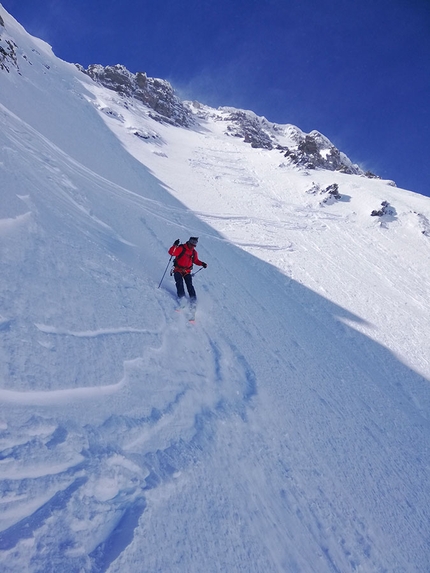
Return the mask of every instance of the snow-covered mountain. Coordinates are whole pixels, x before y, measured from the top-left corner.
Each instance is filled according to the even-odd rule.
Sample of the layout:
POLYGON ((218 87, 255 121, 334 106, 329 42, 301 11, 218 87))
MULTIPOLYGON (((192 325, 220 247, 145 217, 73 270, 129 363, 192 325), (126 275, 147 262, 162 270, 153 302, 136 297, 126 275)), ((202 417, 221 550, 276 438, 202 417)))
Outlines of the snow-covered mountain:
POLYGON ((167 82, 128 72, 123 66, 82 68, 59 60, 46 43, 29 35, 0 5, 0 243, 1 247, 0 372, 0 558, 1 572, 170 572, 428 572, 430 560, 429 421, 430 395, 429 289, 430 200, 365 173, 319 132, 304 133, 296 126, 275 124, 246 111, 180 101, 167 82), (169 273, 157 289, 169 259, 167 250, 176 238, 184 239, 199 235, 198 253, 209 266, 194 278, 199 301, 195 326, 175 312, 175 289, 169 273))
MULTIPOLYGON (((316 130, 307 135, 293 125, 281 126, 270 122, 249 111, 226 107, 216 110, 203 106, 198 102, 191 103, 180 101, 169 83, 160 79, 149 78, 143 73, 132 74, 122 65, 109 66, 93 65, 86 70, 81 66, 77 66, 98 83, 124 96, 121 105, 128 107, 131 99, 143 102, 148 109, 144 114, 159 122, 184 127, 197 126, 203 122, 220 121, 224 122, 225 134, 241 138, 255 148, 271 150, 275 148, 283 153, 289 162, 309 169, 322 168, 346 173, 363 174, 359 166, 354 164, 325 137, 316 130)), ((134 134, 147 139, 146 132, 136 131, 134 134)), ((363 175, 374 177, 369 171, 363 175)), ((107 113, 111 113, 110 108, 103 110, 107 113)), ((119 112, 119 118, 124 116, 119 112)))

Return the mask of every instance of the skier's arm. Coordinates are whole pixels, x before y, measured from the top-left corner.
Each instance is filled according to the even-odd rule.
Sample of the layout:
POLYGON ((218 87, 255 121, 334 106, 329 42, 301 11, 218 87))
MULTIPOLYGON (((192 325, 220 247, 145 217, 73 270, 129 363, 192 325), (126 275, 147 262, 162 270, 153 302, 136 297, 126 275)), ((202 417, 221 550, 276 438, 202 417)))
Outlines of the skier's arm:
POLYGON ((179 244, 179 240, 177 240, 170 248, 168 251, 169 255, 174 256, 175 256, 181 252, 181 247, 179 244))
POLYGON ((195 253, 194 255, 193 262, 198 266, 203 266, 205 269, 207 266, 208 265, 204 262, 199 260, 198 255, 196 250, 193 252, 195 253))

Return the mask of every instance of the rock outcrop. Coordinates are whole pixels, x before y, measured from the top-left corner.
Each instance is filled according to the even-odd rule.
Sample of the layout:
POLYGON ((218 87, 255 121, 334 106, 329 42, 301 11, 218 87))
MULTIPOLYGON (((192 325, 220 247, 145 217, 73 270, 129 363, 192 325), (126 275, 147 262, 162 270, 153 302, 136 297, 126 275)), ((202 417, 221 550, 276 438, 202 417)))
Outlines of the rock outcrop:
POLYGON ((15 42, 9 38, 3 36, 4 31, 5 27, 3 18, 0 15, 0 70, 3 70, 9 72, 12 66, 19 70, 17 59, 17 46, 15 42))
POLYGON ((124 96, 131 97, 145 104, 154 112, 151 116, 156 120, 174 125, 187 127, 193 124, 192 115, 175 93, 170 83, 165 80, 154 78, 150 78, 143 72, 132 73, 123 65, 105 66, 94 64, 85 69, 78 65, 80 70, 102 85, 124 96))

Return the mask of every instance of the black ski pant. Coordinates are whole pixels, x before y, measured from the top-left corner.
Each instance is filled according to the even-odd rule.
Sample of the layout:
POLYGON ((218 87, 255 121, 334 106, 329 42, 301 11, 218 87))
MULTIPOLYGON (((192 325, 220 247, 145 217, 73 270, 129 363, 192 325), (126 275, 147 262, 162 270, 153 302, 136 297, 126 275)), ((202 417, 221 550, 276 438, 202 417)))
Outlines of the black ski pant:
POLYGON ((178 298, 181 298, 185 296, 184 283, 185 282, 190 299, 195 300, 196 298, 196 293, 192 283, 192 277, 191 273, 183 275, 179 272, 174 272, 174 277, 176 285, 177 293, 178 298))

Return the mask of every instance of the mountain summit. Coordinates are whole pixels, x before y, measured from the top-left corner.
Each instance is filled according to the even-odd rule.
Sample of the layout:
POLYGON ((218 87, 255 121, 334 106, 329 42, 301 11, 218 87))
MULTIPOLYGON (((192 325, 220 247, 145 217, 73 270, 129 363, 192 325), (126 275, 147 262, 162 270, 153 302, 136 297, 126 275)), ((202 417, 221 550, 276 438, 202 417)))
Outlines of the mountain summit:
POLYGON ((181 101, 167 82, 128 72, 123 66, 79 68, 56 57, 46 43, 31 36, 0 5, 0 301, 0 571, 8 573, 273 572, 389 571, 427 573, 429 561, 430 375, 429 303, 430 200, 365 174, 318 132, 304 133, 295 126, 274 124, 248 111, 181 101), (199 257, 209 265, 193 278, 197 294, 196 323, 192 324, 178 311, 168 252, 175 239, 185 240, 198 236, 199 257))

